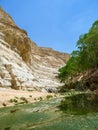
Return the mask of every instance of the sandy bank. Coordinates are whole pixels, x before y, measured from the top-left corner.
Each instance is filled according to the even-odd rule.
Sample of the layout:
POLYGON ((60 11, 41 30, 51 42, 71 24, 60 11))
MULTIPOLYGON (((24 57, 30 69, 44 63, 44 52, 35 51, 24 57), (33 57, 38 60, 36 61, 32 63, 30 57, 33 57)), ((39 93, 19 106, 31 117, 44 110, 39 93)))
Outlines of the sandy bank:
POLYGON ((14 98, 17 102, 18 103, 20 103, 24 101, 20 99, 23 98, 28 99, 26 100, 30 103, 41 100, 42 98, 43 100, 46 99, 47 95, 55 96, 55 94, 48 93, 35 91, 30 91, 16 90, 8 89, 4 88, 0 88, 0 109, 1 107, 14 106, 16 102, 13 101, 14 98), (12 103, 11 101, 12 99, 12 103))

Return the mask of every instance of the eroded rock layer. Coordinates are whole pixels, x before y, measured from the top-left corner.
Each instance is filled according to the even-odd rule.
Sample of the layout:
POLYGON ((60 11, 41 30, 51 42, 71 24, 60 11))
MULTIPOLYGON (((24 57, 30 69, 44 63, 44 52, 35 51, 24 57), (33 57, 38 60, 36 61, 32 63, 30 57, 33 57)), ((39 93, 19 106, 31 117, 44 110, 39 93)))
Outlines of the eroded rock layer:
POLYGON ((56 91, 57 87, 61 85, 57 77, 58 73, 58 69, 66 63, 69 58, 69 55, 64 53, 62 53, 55 51, 50 48, 45 48, 39 47, 33 42, 29 39, 25 30, 23 30, 16 26, 16 25, 10 16, 5 12, 4 12, 2 8, 0 8, 0 87, 10 87, 16 89, 25 89, 43 91, 56 91))

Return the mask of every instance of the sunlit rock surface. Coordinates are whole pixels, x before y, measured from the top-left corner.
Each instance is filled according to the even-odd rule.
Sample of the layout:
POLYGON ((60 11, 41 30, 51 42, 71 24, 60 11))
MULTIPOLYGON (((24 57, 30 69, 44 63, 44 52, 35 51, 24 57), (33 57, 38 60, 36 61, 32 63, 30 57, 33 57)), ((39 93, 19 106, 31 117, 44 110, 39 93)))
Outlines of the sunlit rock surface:
POLYGON ((16 26, 16 25, 10 16, 5 12, 4 12, 2 8, 0 8, 0 87, 10 87, 16 89, 26 89, 30 90, 47 91, 56 91, 57 87, 61 85, 61 84, 57 77, 58 73, 58 69, 66 63, 69 58, 69 55, 64 53, 62 53, 55 51, 50 48, 39 47, 33 42, 29 39, 25 30, 23 30, 16 26))

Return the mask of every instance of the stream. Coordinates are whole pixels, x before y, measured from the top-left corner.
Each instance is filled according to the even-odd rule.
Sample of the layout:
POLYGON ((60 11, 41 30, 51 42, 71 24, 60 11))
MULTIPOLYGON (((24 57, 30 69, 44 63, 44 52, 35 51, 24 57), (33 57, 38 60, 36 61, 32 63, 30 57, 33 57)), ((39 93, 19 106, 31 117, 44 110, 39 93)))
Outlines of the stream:
POLYGON ((68 113, 66 113, 60 110, 59 107, 58 107, 62 99, 62 97, 58 97, 58 98, 51 99, 49 100, 36 102, 31 104, 19 105, 17 106, 0 108, 0 130, 98 130, 98 112, 86 113, 88 114, 80 115, 75 115, 68 113))

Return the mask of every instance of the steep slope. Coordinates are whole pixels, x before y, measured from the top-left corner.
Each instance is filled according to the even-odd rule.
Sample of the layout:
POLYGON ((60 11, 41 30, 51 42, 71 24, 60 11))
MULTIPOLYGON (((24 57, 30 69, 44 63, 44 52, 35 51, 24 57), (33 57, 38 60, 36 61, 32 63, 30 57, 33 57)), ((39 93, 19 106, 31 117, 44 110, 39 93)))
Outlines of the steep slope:
POLYGON ((64 65, 67 60, 69 59, 69 55, 64 53, 62 53, 55 51, 50 48, 43 48, 39 47, 33 42, 28 38, 26 31, 23 30, 17 27, 11 17, 5 12, 4 12, 2 8, 0 8, 0 87, 9 87, 17 89, 26 89, 44 91, 56 91, 56 88, 61 85, 57 77, 58 71, 59 68, 64 65))

